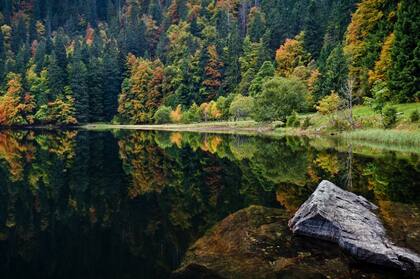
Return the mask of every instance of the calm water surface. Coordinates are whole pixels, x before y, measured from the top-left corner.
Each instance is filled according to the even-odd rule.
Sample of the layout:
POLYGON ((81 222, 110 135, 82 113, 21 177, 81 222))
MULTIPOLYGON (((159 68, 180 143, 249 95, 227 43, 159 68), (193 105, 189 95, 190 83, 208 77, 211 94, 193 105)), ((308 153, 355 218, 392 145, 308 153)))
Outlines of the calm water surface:
MULTIPOLYGON (((413 153, 403 153, 345 146, 334 149, 324 142, 294 138, 272 139, 253 137, 130 131, 102 132, 70 131, 30 131, 0 131, 0 270, 1 278, 167 278, 180 266, 188 249, 211 229, 232 213, 252 205, 279 208, 290 217, 313 191, 322 179, 327 179, 348 190, 364 196, 379 206, 379 213, 392 239, 398 244, 420 252, 420 155, 413 153)), ((358 264, 345 254, 335 255, 341 264, 335 271, 319 269, 316 278, 330 277, 343 278, 343 272, 374 278, 399 275, 358 264)), ((277 278, 303 278, 299 263, 282 265, 285 271, 278 272, 277 278)), ((307 255, 295 246, 288 254, 307 255)), ((327 255, 320 253, 315 260, 322 262, 327 255)), ((257 271, 249 278, 259 278, 257 271)))

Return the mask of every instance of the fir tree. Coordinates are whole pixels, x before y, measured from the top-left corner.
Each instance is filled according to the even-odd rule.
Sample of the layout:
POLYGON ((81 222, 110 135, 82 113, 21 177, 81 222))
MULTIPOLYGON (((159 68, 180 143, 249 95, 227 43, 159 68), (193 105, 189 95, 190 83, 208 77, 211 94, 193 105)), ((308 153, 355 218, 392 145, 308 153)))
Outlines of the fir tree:
POLYGON ((87 70, 85 65, 82 60, 81 56, 79 42, 75 47, 74 53, 70 60, 68 67, 68 77, 70 88, 74 98, 75 102, 76 118, 79 123, 87 123, 89 120, 89 97, 87 89, 87 70))
POLYGON ((414 1, 404 0, 400 2, 394 32, 395 36, 395 40, 391 55, 392 55, 392 67, 389 74, 389 82, 393 95, 393 99, 400 102, 406 102, 419 100, 420 96, 420 32, 420 24, 419 20, 420 16, 420 5, 414 1))

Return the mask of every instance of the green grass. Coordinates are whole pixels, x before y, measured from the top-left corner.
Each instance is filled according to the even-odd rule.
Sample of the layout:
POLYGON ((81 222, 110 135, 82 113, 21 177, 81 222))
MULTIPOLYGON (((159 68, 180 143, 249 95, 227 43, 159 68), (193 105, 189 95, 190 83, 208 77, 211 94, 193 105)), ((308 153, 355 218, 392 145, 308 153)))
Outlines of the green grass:
POLYGON ((420 131, 396 130, 370 129, 366 130, 357 130, 349 132, 345 132, 341 134, 341 137, 346 140, 354 140, 359 141, 374 142, 380 144, 396 145, 417 146, 420 150, 420 131))
MULTIPOLYGON (((413 111, 418 110, 420 113, 420 103, 409 103, 405 104, 396 104, 392 106, 396 108, 397 112, 401 113, 400 116, 401 119, 408 119, 410 115, 413 111)), ((367 117, 375 115, 377 113, 373 111, 370 107, 366 106, 355 106, 353 110, 353 113, 355 117, 367 117)))
POLYGON ((375 112, 369 106, 356 106, 353 111, 353 115, 359 128, 353 131, 339 132, 330 127, 330 116, 321 115, 317 113, 299 115, 300 119, 306 117, 310 117, 311 121, 311 125, 307 130, 285 127, 281 128, 277 128, 275 123, 259 123, 252 120, 232 121, 217 121, 187 124, 140 125, 118 125, 102 123, 97 123, 86 125, 83 128, 91 130, 103 130, 124 129, 147 130, 182 131, 213 133, 276 136, 294 135, 299 136, 312 136, 323 135, 326 137, 331 134, 335 134, 336 138, 342 140, 345 144, 350 143, 362 146, 366 146, 396 150, 417 151, 420 149, 420 123, 410 123, 409 118, 410 114, 416 110, 420 110, 420 103, 397 104, 395 107, 399 113, 398 118, 398 122, 393 129, 386 130, 382 128, 382 124, 381 115, 375 112))

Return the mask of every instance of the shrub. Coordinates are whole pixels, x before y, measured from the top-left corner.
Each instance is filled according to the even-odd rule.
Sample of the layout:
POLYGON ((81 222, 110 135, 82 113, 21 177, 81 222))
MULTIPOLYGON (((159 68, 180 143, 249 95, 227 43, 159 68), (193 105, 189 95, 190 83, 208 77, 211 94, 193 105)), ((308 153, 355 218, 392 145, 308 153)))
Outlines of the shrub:
POLYGON ((306 129, 310 127, 311 123, 310 121, 311 121, 310 117, 305 117, 303 123, 302 121, 301 127, 302 129, 306 129))
POLYGON ((410 115, 410 121, 414 123, 419 121, 420 119, 420 115, 418 111, 419 110, 417 110, 413 111, 410 115))
POLYGON ((269 121, 278 120, 283 121, 294 111, 299 112, 306 108, 306 97, 307 89, 304 82, 293 78, 287 78, 275 77, 264 83, 262 93, 255 98, 255 117, 257 121, 269 121))
POLYGON ((176 123, 180 123, 182 119, 182 114, 183 114, 181 105, 178 105, 175 110, 170 112, 170 118, 171 122, 176 123))
POLYGON ((238 119, 247 117, 250 115, 254 108, 254 98, 249 96, 236 95, 230 105, 229 112, 235 119, 238 119))
POLYGON ((157 124, 163 124, 168 123, 171 121, 170 116, 171 112, 171 108, 166 106, 162 106, 158 108, 153 117, 154 122, 157 124))
POLYGON ((391 94, 389 89, 386 83, 380 80, 375 82, 372 91, 373 98, 365 98, 365 100, 366 104, 370 106, 375 112, 381 112, 385 105, 387 101, 389 101, 391 94))
POLYGON ((289 127, 299 127, 300 125, 300 121, 296 112, 293 112, 287 119, 286 126, 289 127))
POLYGON ((201 112, 199 106, 194 102, 191 106, 187 112, 183 113, 182 118, 182 122, 187 124, 190 123, 196 123, 201 121, 201 112))
POLYGON ((331 114, 337 112, 340 106, 341 102, 341 100, 339 96, 336 92, 332 92, 331 95, 325 97, 319 101, 317 106, 316 107, 317 110, 320 114, 325 115, 331 114))
POLYGON ((397 112, 395 108, 390 105, 385 105, 382 111, 383 123, 385 128, 391 128, 397 121, 397 112))

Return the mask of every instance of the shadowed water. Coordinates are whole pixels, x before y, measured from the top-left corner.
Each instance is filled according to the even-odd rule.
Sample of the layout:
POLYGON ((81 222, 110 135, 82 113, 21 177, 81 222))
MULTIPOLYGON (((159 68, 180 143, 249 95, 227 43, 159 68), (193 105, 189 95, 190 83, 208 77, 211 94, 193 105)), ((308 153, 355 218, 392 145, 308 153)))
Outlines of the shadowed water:
MULTIPOLYGON (((0 273, 6 278, 167 278, 184 263, 189 248, 204 243, 227 243, 206 240, 210 233, 222 228, 223 233, 212 238, 225 238, 230 226, 228 222, 235 212, 253 205, 275 208, 280 221, 275 223, 282 235, 275 239, 275 249, 267 256, 261 257, 262 261, 280 260, 272 274, 262 273, 257 267, 248 271, 249 278, 276 276, 280 278, 305 278, 309 271, 317 278, 330 277, 343 278, 364 276, 368 278, 390 278, 399 274, 360 264, 328 244, 292 237, 286 227, 286 221, 308 197, 322 179, 327 179, 348 190, 364 196, 379 206, 379 213, 390 235, 397 244, 420 252, 420 155, 345 146, 334 146, 318 140, 312 141, 300 138, 273 139, 254 137, 212 135, 189 133, 167 133, 132 131, 100 132, 74 131, 2 131, 0 133, 0 273), (332 268, 327 270, 324 264, 317 267, 316 262, 331 262, 332 268)), ((223 258, 222 252, 220 269, 230 265, 229 257, 223 258)), ((232 224, 239 234, 248 228, 232 224)), ((223 251, 207 245, 205 249, 223 251)), ((246 251, 243 255, 253 256, 246 251)))

